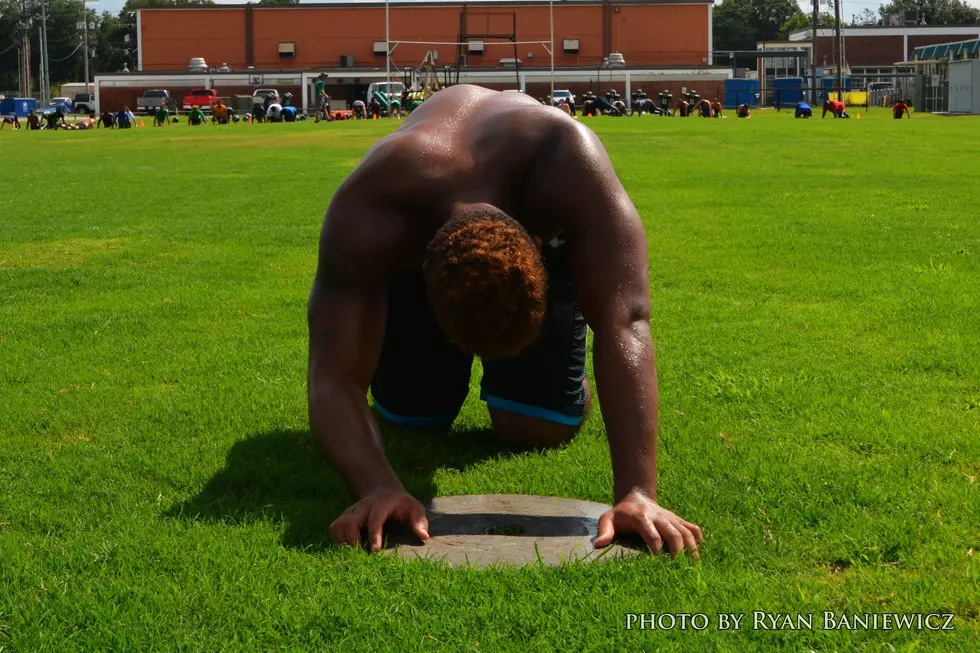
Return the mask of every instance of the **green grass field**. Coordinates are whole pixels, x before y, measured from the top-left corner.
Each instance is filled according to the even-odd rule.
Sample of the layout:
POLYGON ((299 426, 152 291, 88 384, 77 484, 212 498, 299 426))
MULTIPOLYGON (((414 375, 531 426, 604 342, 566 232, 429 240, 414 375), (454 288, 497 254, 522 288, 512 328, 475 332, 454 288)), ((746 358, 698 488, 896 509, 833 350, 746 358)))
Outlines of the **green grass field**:
MULTIPOLYGON (((306 309, 322 215, 335 188, 390 123, 266 125, 62 133, 0 133, 5 170, 0 221, 0 651, 774 651, 978 651, 980 642, 980 229, 977 206, 980 120, 921 116, 898 123, 883 109, 861 119, 794 121, 789 114, 762 113, 749 120, 591 119, 648 228, 653 322, 661 382, 661 502, 705 529, 702 562, 649 556, 606 565, 478 571, 396 561, 330 545, 327 527, 352 498, 309 440, 305 391, 306 309), (953 631, 824 630, 823 613, 954 613, 953 631), (712 624, 705 632, 626 629, 626 613, 708 613, 712 624), (813 630, 752 630, 752 611, 815 614, 813 630), (736 633, 717 630, 718 613, 748 613, 736 633)), ((508 454, 495 448, 485 407, 473 392, 451 433, 422 434, 383 428, 393 465, 416 496, 515 491, 611 502, 611 468, 599 410, 570 446, 548 453, 508 454)))

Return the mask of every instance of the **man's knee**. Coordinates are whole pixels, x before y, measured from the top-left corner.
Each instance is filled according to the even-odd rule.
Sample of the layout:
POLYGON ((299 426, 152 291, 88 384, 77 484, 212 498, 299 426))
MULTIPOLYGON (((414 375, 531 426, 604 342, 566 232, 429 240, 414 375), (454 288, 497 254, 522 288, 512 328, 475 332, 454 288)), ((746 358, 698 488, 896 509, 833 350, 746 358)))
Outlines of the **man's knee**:
POLYGON ((542 449, 558 447, 570 441, 578 432, 588 416, 591 405, 591 393, 588 380, 584 380, 585 406, 581 422, 574 425, 563 424, 491 407, 489 410, 494 430, 501 442, 512 449, 542 449))

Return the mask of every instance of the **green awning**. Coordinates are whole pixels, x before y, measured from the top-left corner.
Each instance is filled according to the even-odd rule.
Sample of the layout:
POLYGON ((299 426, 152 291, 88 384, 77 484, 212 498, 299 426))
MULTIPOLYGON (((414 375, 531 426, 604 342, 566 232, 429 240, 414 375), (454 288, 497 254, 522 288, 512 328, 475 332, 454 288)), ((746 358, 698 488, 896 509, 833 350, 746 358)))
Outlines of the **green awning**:
POLYGON ((980 52, 980 39, 973 39, 973 40, 950 43, 916 47, 910 57, 910 61, 918 61, 968 55, 974 56, 980 52))

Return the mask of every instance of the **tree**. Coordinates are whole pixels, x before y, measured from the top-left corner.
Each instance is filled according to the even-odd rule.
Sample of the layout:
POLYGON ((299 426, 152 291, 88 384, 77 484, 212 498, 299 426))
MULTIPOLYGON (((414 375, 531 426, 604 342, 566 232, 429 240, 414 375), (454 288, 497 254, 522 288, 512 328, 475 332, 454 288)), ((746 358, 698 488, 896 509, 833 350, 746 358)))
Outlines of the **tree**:
MULTIPOLYGON (((779 36, 780 39, 788 39, 789 35, 795 32, 811 29, 812 25, 812 16, 802 13, 789 19, 780 29, 779 36)), ((836 28, 836 19, 834 15, 826 12, 819 15, 819 20, 818 27, 825 27, 836 28)), ((842 21, 842 27, 847 26, 847 23, 842 21)))
POLYGON ((866 7, 863 11, 855 16, 853 24, 857 26, 870 26, 877 25, 881 19, 876 11, 874 11, 866 7))
POLYGON ((962 0, 893 0, 889 4, 881 6, 878 11, 883 20, 890 14, 901 14, 906 10, 918 10, 927 25, 974 25, 980 22, 980 10, 971 6, 962 0))
POLYGON ((259 3, 261 5, 298 5, 301 0, 260 0, 259 3))
POLYGON ((795 18, 805 16, 795 0, 725 0, 713 8, 713 22, 714 50, 755 50, 757 41, 776 40, 785 24, 795 18))

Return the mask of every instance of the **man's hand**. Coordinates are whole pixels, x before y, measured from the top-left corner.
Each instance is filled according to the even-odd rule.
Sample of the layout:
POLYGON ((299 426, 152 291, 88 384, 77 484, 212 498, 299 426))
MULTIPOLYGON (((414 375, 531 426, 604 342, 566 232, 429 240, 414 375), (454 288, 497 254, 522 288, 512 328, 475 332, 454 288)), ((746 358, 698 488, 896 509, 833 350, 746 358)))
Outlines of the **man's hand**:
POLYGON ((653 552, 659 553, 665 544, 673 558, 685 549, 694 559, 699 559, 698 546, 703 540, 703 534, 698 526, 682 519, 673 513, 659 506, 656 502, 642 494, 635 492, 628 495, 613 508, 600 517, 597 536, 594 542, 595 548, 603 548, 612 543, 614 536, 632 533, 639 534, 653 552))
POLYGON ((385 490, 372 492, 346 510, 330 526, 330 534, 338 543, 356 546, 360 544, 362 529, 367 528, 370 552, 377 552, 382 547, 382 528, 386 521, 391 520, 399 521, 410 526, 415 534, 423 541, 429 539, 428 524, 422 504, 404 490, 385 490))

